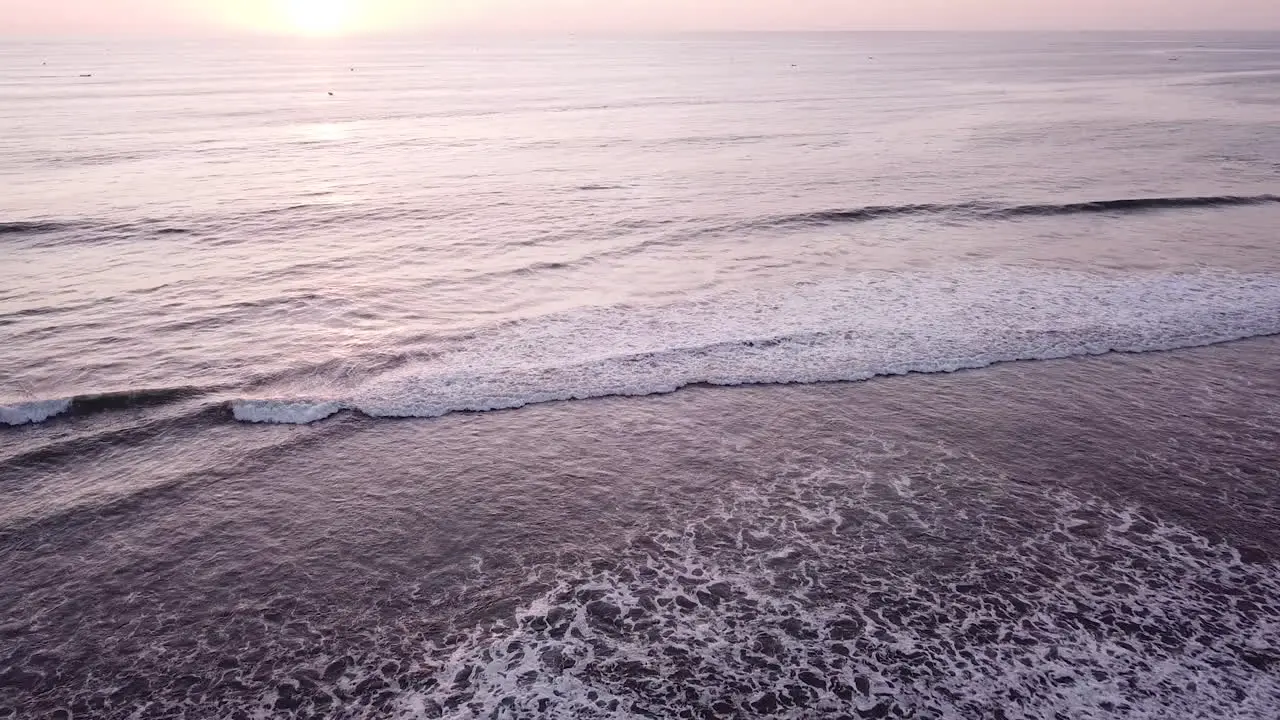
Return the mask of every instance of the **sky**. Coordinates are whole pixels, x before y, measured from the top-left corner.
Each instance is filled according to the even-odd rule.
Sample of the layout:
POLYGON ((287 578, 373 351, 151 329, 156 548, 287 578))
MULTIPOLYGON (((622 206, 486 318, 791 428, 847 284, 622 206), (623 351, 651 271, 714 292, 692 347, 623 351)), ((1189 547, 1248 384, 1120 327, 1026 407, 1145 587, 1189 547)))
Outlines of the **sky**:
POLYGON ((751 30, 1131 30, 1280 29, 1280 0, 0 0, 0 35, 172 35, 246 33, 293 35, 349 35, 422 31, 556 33, 751 30))

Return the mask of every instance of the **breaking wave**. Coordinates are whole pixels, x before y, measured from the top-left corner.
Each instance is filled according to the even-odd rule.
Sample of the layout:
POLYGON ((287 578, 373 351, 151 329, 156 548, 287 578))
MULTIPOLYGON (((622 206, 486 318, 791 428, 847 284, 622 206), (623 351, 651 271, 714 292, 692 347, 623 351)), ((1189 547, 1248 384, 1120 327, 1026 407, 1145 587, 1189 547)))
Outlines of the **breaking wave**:
POLYGON ((0 423, 8 425, 18 425, 42 422, 50 418, 67 412, 71 407, 72 399, 36 400, 5 405, 0 405, 0 423))
POLYGON ((1012 361, 1186 348, 1280 333, 1280 276, 1218 272, 1119 275, 1023 269, 985 269, 953 274, 926 272, 863 272, 838 281, 798 285, 771 292, 740 292, 661 306, 610 306, 573 311, 502 326, 474 336, 426 361, 377 376, 344 397, 243 398, 230 403, 235 418, 250 422, 309 423, 348 409, 376 417, 434 417, 453 412, 509 409, 540 402, 667 393, 694 384, 728 385, 859 381, 878 376, 957 371, 1012 361))
POLYGON ((179 387, 32 399, 0 405, 0 426, 39 423, 63 414, 83 414, 202 400, 221 406, 224 416, 251 423, 308 424, 348 410, 380 418, 436 417, 450 413, 511 409, 544 402, 669 393, 687 386, 809 383, 868 380, 872 377, 975 369, 1003 362, 1053 359, 1118 352, 1148 352, 1200 346, 1280 333, 1280 275, 1226 272, 1116 274, 1007 268, 950 272, 860 272, 841 279, 755 292, 734 292, 664 305, 591 307, 505 324, 450 339, 418 360, 373 366, 347 392, 307 391, 309 372, 279 380, 295 391, 251 395, 223 387, 179 387))
POLYGON ((350 407, 338 401, 325 401, 311 402, 307 401, 247 400, 238 400, 231 403, 232 415, 238 420, 245 422, 291 424, 306 424, 325 419, 350 407))

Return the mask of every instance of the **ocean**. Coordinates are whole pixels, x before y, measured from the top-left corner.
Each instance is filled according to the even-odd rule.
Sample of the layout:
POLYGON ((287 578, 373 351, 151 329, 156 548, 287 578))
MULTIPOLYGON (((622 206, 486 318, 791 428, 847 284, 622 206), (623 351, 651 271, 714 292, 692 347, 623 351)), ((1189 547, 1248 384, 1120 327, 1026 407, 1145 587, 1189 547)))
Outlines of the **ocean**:
POLYGON ((1280 718, 1280 34, 884 34, 341 40, 4 41, 0 46, 0 718, 227 718, 1280 718))

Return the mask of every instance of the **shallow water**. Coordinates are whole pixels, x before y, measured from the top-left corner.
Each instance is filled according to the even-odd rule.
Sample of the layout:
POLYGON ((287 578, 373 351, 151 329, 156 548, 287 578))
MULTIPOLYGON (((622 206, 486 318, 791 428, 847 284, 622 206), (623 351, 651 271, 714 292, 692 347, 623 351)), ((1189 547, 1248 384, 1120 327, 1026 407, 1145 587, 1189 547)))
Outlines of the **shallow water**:
POLYGON ((28 508, 4 519, 7 701, 30 713, 64 707, 95 717, 220 715, 324 717, 733 716, 887 716, 1269 717, 1280 698, 1276 674, 1280 580, 1275 457, 1280 393, 1274 339, 1197 350, 1004 365, 974 372, 807 386, 689 389, 670 396, 546 404, 511 412, 404 421, 345 418, 313 426, 236 426, 173 432, 0 471, 6 508, 28 508), (83 494, 84 475, 98 473, 95 495, 83 494))

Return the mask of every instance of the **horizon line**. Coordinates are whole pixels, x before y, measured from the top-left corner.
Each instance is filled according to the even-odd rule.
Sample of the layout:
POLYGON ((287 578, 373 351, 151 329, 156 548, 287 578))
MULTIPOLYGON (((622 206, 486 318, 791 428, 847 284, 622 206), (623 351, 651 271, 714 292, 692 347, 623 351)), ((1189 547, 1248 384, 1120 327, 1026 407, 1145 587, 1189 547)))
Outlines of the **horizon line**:
POLYGON ((1088 28, 1066 29, 1061 28, 935 29, 885 28, 862 29, 842 28, 810 29, 713 29, 632 30, 612 29, 570 30, 486 30, 437 28, 400 31, 367 31, 318 36, 285 33, 234 31, 103 32, 87 33, 63 32, 0 33, 0 38, 19 40, 203 40, 264 39, 309 42, 328 42, 352 40, 403 40, 448 37, 541 38, 546 39, 681 36, 893 34, 902 35, 1069 35, 1092 34, 1165 35, 1240 34, 1260 35, 1280 34, 1280 28, 1248 28, 1224 27, 1191 29, 1179 28, 1088 28))

